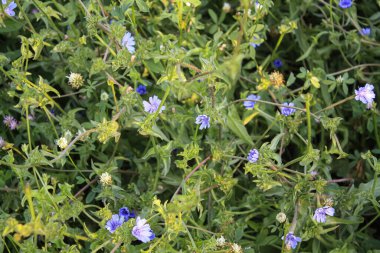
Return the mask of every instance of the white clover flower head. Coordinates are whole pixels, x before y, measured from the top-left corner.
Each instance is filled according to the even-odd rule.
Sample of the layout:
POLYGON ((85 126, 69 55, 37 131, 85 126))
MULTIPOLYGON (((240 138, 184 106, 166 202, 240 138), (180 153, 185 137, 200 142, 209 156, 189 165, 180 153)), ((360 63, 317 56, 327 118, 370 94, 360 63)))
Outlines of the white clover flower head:
POLYGON ((228 2, 224 2, 222 10, 226 13, 230 12, 231 10, 231 6, 228 2))
POLYGON ((69 85, 73 87, 74 89, 78 89, 83 86, 84 82, 84 80, 81 74, 77 73, 70 73, 70 75, 66 77, 69 79, 69 85))
POLYGON ((102 173, 100 177, 100 181, 103 186, 107 186, 112 185, 112 176, 107 172, 103 172, 105 173, 102 173))
POLYGON ((100 97, 101 101, 108 101, 109 97, 108 93, 103 91, 104 92, 102 92, 100 97))
POLYGON ((59 148, 63 150, 64 149, 68 146, 68 142, 66 138, 64 137, 59 138, 56 142, 56 144, 57 144, 59 148))
POLYGON ((242 251, 242 247, 239 245, 235 243, 233 243, 231 247, 232 247, 232 251, 235 253, 241 253, 242 251))
POLYGON ((285 213, 281 212, 276 215, 276 220, 280 223, 284 223, 286 221, 287 217, 285 213))
POLYGON ((216 245, 220 247, 225 245, 226 241, 224 237, 222 236, 219 238, 217 238, 216 243, 216 245))
POLYGON ((186 2, 186 6, 190 7, 191 5, 191 3, 190 2, 186 2))

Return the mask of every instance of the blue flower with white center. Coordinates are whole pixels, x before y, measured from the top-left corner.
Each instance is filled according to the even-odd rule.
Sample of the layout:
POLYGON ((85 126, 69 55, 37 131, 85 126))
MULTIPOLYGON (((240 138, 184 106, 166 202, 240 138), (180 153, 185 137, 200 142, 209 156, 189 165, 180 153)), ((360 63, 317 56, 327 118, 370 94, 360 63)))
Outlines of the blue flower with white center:
POLYGON ((376 96, 373 90, 374 90, 374 86, 372 84, 368 84, 368 83, 363 87, 359 87, 359 89, 357 90, 355 90, 355 100, 359 101, 359 99, 362 103, 367 104, 367 108, 371 108, 372 106, 373 101, 376 96))
MULTIPOLYGON (((295 113, 296 111, 296 109, 287 107, 281 107, 281 114, 287 116, 289 116, 295 113)), ((285 106, 290 106, 294 107, 294 103, 286 103, 286 102, 282 104, 285 106)))
POLYGON ((120 216, 116 214, 111 216, 113 217, 108 221, 107 222, 105 227, 109 232, 114 233, 116 229, 122 225, 124 221, 124 217, 120 216))
MULTIPOLYGON (((7 15, 14 17, 12 16, 16 16, 15 15, 14 9, 18 6, 17 5, 13 0, 8 6, 4 8, 5 13, 9 14, 7 15)), ((5 5, 7 2, 7 0, 2 0, 2 4, 5 5)))
MULTIPOLYGON (((253 109, 255 105, 256 101, 244 101, 243 105, 247 108, 245 109, 253 109)), ((260 100, 261 98, 260 96, 251 94, 252 95, 247 96, 246 100, 260 100)))
MULTIPOLYGON (((161 102, 161 101, 155 94, 154 96, 149 98, 149 102, 145 101, 143 101, 144 110, 149 113, 155 113, 158 109, 161 102)), ((160 114, 164 109, 165 111, 165 106, 162 106, 159 112, 160 114)))
MULTIPOLYGON (((290 232, 286 235, 285 239, 285 243, 288 249, 289 248, 295 249, 296 248, 298 243, 302 241, 303 240, 299 237, 293 236, 295 235, 291 232, 290 232)), ((284 239, 284 237, 281 238, 284 239)))
POLYGON ((283 65, 282 61, 280 60, 282 59, 275 59, 273 62, 274 67, 277 68, 281 68, 283 65))
POLYGON ((195 123, 199 125, 200 125, 200 130, 205 129, 210 127, 210 117, 209 117, 206 115, 200 115, 198 116, 197 117, 195 123))
POLYGON ((249 152, 249 153, 247 158, 250 163, 256 163, 258 161, 259 157, 259 153, 257 149, 251 149, 249 152))
POLYGON ((134 218, 135 217, 135 213, 133 211, 131 212, 127 207, 123 207, 119 209, 119 216, 124 218, 124 222, 128 221, 130 218, 134 218))
POLYGON ((314 213, 313 219, 320 223, 325 223, 326 221, 326 216, 334 216, 335 210, 334 208, 329 206, 325 206, 325 207, 315 209, 315 215, 314 213))
POLYGON ((359 33, 363 36, 369 36, 371 32, 371 30, 368 26, 367 28, 362 28, 359 33))
POLYGON ((339 8, 340 7, 344 9, 348 8, 352 6, 352 0, 340 0, 339 4, 339 8))
POLYGON ((122 39, 121 44, 123 47, 127 48, 127 49, 132 55, 135 51, 135 42, 134 38, 130 32, 126 32, 122 39))
POLYGON ((133 228, 132 231, 132 235, 142 242, 145 243, 150 241, 154 239, 155 238, 155 234, 154 233, 151 229, 149 224, 145 223, 147 222, 146 219, 142 219, 139 217, 137 217, 136 220, 136 224, 133 228))
POLYGON ((140 94, 141 95, 147 94, 147 91, 146 86, 145 86, 141 84, 137 86, 139 87, 136 88, 136 92, 140 94))

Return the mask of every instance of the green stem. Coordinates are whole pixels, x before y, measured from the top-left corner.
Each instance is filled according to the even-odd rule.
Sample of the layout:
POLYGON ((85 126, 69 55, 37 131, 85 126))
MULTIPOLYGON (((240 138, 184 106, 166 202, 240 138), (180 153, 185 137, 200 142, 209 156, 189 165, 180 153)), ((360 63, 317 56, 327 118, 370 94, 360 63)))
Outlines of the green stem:
POLYGON ((377 125, 377 119, 376 114, 373 110, 372 114, 373 120, 374 131, 377 145, 378 149, 380 149, 380 141, 377 125))
POLYGON ((308 138, 307 147, 307 152, 310 152, 312 149, 312 142, 311 144, 312 138, 312 129, 311 122, 310 105, 310 100, 308 97, 306 100, 306 106, 307 124, 307 134, 308 138))
POLYGON ((21 12, 28 24, 30 28, 33 33, 37 33, 33 26, 28 17, 24 11, 24 10, 21 5, 19 1, 20 0, 15 0, 17 4, 17 6, 21 7, 19 8, 21 12))
POLYGON ((102 38, 97 34, 95 34, 95 36, 101 44, 105 46, 110 52, 114 57, 116 57, 116 53, 115 52, 102 38))
POLYGON ((36 1, 37 0, 32 0, 32 1, 37 8, 38 8, 40 12, 44 14, 48 20, 49 25, 51 25, 56 32, 57 32, 61 39, 63 39, 63 34, 57 27, 54 22, 49 15, 47 15, 44 11, 39 5, 36 1))
POLYGON ((30 129, 29 114, 29 108, 30 107, 26 106, 26 118, 27 128, 28 142, 30 151, 32 150, 31 135, 30 129))
MULTIPOLYGON (((151 190, 155 191, 157 189, 158 183, 159 178, 160 174, 159 166, 156 166, 156 171, 153 187, 153 189, 151 190)), ((157 158, 157 165, 159 164, 160 158, 158 155, 159 153, 157 149, 157 145, 154 137, 152 135, 151 139, 152 137, 152 144, 155 151, 156 156, 157 154, 156 160, 157 158)))

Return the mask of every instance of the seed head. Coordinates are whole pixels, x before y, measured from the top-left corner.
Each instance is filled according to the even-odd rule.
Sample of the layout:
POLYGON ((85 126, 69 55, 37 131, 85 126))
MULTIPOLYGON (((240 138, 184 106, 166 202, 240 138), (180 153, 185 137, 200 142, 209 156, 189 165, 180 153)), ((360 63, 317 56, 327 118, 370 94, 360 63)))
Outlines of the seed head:
POLYGON ((283 74, 277 71, 275 71, 271 73, 269 77, 272 84, 273 85, 277 88, 278 88, 284 84, 284 78, 283 74))
POLYGON ((78 89, 83 86, 84 80, 81 74, 77 73, 71 73, 68 77, 69 81, 69 85, 73 87, 74 89, 78 89))
POLYGON ((112 176, 107 172, 103 172, 105 173, 102 173, 100 177, 100 181, 103 186, 108 186, 112 184, 112 176))

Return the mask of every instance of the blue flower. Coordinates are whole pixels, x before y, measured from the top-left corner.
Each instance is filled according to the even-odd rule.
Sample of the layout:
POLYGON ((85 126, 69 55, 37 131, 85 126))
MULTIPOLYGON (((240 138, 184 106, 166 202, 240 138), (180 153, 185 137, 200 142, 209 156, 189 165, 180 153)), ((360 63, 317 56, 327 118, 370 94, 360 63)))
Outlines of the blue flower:
MULTIPOLYGON (((151 113, 155 113, 158 109, 161 102, 161 101, 155 94, 154 96, 149 98, 149 102, 145 101, 143 101, 144 109, 146 112, 151 113)), ((161 113, 164 109, 165 111, 165 106, 162 106, 159 113, 161 113)))
MULTIPOLYGON (((285 243, 288 248, 296 249, 294 248, 296 248, 298 243, 302 241, 303 240, 299 237, 293 236, 295 235, 291 232, 290 232, 286 235, 285 239, 285 243)), ((282 239, 284 238, 283 236, 282 239)))
POLYGON ((256 35, 254 35, 252 39, 254 42, 251 42, 250 45, 254 48, 256 48, 261 45, 260 43, 256 43, 259 39, 260 41, 260 37, 256 35))
POLYGON ((275 68, 281 68, 283 65, 282 61, 280 60, 282 59, 276 59, 273 61, 273 66, 274 64, 275 68))
MULTIPOLYGON (((248 109, 253 109, 255 105, 256 102, 254 101, 244 101, 244 103, 243 103, 247 110, 248 109)), ((245 99, 250 100, 260 100, 261 98, 260 96, 251 94, 252 95, 250 95, 245 99)))
POLYGON ((108 221, 107 222, 105 227, 109 232, 114 233, 116 229, 122 225, 124 221, 124 217, 120 216, 116 214, 111 216, 113 217, 108 221))
POLYGON ((195 123, 199 125, 200 125, 200 130, 207 128, 211 127, 210 126, 210 117, 209 117, 206 115, 201 115, 197 116, 195 123))
POLYGON ((359 33, 363 36, 369 36, 371 32, 371 31, 370 27, 366 27, 368 28, 362 28, 359 33))
POLYGON ((249 153, 247 158, 250 163, 256 163, 258 161, 259 157, 259 153, 257 149, 251 149, 249 153))
POLYGON ((139 87, 136 88, 136 92, 140 94, 141 95, 147 94, 147 91, 146 86, 145 86, 141 84, 137 86, 139 87))
POLYGON ((363 87, 359 87, 359 89, 357 90, 355 90, 355 100, 360 100, 362 103, 367 104, 367 108, 371 108, 372 106, 373 101, 376 95, 375 94, 373 90, 374 90, 374 86, 372 84, 368 84, 368 83, 363 87))
POLYGON ((127 48, 127 49, 132 55, 135 51, 135 42, 134 38, 130 32, 126 32, 122 39, 121 44, 123 47, 127 48))
POLYGON ((149 224, 146 224, 146 219, 142 219, 139 217, 137 217, 136 220, 136 224, 133 228, 132 231, 132 235, 138 239, 139 240, 145 243, 150 241, 154 239, 155 238, 155 234, 154 233, 151 229, 149 224))
MULTIPOLYGON (((296 111, 296 109, 287 107, 281 107, 281 114, 286 115, 284 116, 288 116, 294 114, 296 111)), ((290 106, 294 107, 294 103, 286 103, 286 102, 282 104, 285 106, 290 106)))
POLYGON ((324 206, 326 207, 319 208, 315 210, 315 215, 314 213, 313 219, 320 223, 325 223, 326 221, 326 215, 333 216, 334 216, 335 211, 333 207, 328 206, 324 206))
MULTIPOLYGON (((10 16, 15 16, 15 14, 14 10, 17 6, 17 4, 13 1, 5 8, 4 9, 5 13, 6 13, 10 16)), ((2 0, 2 4, 4 5, 8 2, 6 0, 2 0)))
POLYGON ((344 9, 348 8, 352 6, 352 0, 340 0, 339 5, 340 7, 344 9))
POLYGON ((119 209, 119 216, 124 218, 124 222, 128 221, 130 218, 134 218, 135 217, 135 213, 133 211, 131 212, 127 207, 123 207, 119 209))

